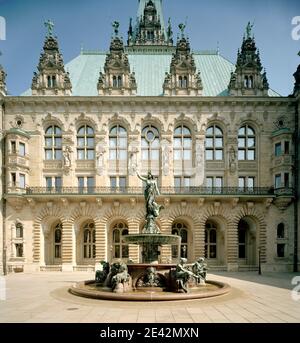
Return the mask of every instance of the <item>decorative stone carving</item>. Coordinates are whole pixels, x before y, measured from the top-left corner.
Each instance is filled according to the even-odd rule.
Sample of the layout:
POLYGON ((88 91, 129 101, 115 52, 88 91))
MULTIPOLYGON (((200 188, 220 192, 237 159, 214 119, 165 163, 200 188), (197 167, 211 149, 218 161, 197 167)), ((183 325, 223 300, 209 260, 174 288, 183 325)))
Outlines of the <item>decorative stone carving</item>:
POLYGON ((179 263, 177 265, 175 270, 171 270, 170 272, 170 276, 172 287, 173 289, 179 293, 182 292, 188 293, 188 282, 192 276, 193 277, 197 279, 201 278, 199 276, 194 274, 186 265, 187 259, 185 258, 181 258, 179 263))
POLYGON ((138 163, 137 155, 139 150, 138 148, 138 144, 140 144, 136 141, 134 141, 129 144, 128 152, 129 154, 129 165, 128 167, 129 175, 133 176, 136 175, 138 163))
POLYGON ((164 283, 162 278, 157 272, 156 268, 154 267, 148 267, 146 271, 146 274, 144 275, 139 279, 138 280, 136 284, 137 287, 165 287, 165 283, 164 283))
POLYGON ((71 155, 72 151, 71 147, 67 146, 66 146, 63 152, 63 165, 64 171, 67 175, 69 173, 71 166, 71 155))
POLYGON ((207 265, 204 261, 205 259, 201 257, 193 264, 192 269, 193 273, 198 277, 196 280, 198 284, 205 284, 207 271, 207 265))
POLYGON ((108 275, 110 270, 110 266, 108 262, 102 261, 100 263, 99 269, 96 271, 95 276, 95 280, 96 284, 104 284, 105 281, 108 275))
POLYGON ((161 143, 162 155, 162 171, 164 176, 168 176, 170 171, 170 153, 171 155, 170 143, 167 139, 163 139, 161 143))
POLYGON ((0 65, 0 95, 1 93, 4 97, 7 93, 6 84, 6 77, 7 75, 4 70, 1 64, 0 65))
POLYGON ((236 151, 232 145, 229 152, 229 165, 230 173, 232 173, 232 174, 236 172, 237 167, 236 158, 236 151))
POLYGON ((99 142, 97 146, 96 159, 96 166, 97 174, 101 176, 102 175, 104 175, 105 167, 105 161, 104 156, 106 152, 106 145, 104 141, 100 142, 99 142))
POLYGON ((128 271, 127 265, 123 262, 116 262, 111 265, 111 269, 110 273, 108 277, 108 286, 112 288, 112 291, 116 293, 120 293, 127 292, 131 290, 131 279, 129 274, 128 271))

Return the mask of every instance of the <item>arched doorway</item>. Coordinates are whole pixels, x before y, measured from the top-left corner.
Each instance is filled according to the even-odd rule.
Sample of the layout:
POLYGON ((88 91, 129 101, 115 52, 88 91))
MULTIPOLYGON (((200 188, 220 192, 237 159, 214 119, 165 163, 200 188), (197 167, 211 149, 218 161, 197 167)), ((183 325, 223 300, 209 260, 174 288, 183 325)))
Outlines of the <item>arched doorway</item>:
POLYGON ((83 223, 80 227, 77 237, 76 255, 77 265, 95 265, 96 249, 96 236, 95 225, 94 221, 90 220, 83 223))
POLYGON ((221 223, 214 219, 210 219, 206 222, 205 229, 205 257, 208 261, 209 264, 214 265, 221 266, 225 265, 226 261, 225 256, 225 239, 224 230, 221 223))
POLYGON ((239 221, 238 228, 238 261, 239 265, 251 265, 253 266, 257 264, 257 234, 256 223, 252 218, 248 217, 244 217, 239 221))
POLYGON ((45 264, 48 265, 60 265, 62 262, 62 224, 59 220, 59 222, 53 223, 50 227, 49 231, 45 233, 44 248, 45 260, 45 264))

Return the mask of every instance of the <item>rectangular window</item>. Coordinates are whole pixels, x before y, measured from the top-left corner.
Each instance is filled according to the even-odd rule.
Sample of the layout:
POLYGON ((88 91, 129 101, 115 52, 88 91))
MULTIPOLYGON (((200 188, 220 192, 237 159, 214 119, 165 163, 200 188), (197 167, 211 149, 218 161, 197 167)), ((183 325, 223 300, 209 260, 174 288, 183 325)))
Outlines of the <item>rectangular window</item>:
POLYGON ((115 177, 110 177, 110 187, 112 188, 116 188, 117 186, 117 178, 115 177))
POLYGON ((16 153, 16 141, 11 141, 11 153, 14 154, 16 153))
POLYGON ((55 188, 56 192, 61 192, 62 184, 62 178, 60 177, 55 177, 55 188))
POLYGON ((24 174, 20 174, 19 177, 19 187, 24 189, 25 187, 25 176, 24 174))
POLYGON ((290 145, 289 141, 285 141, 284 144, 284 153, 286 154, 290 154, 290 145))
POLYGON ((283 258, 284 256, 285 258, 285 244, 277 244, 277 257, 283 258))
POLYGON ((220 193, 222 192, 223 182, 223 177, 207 177, 206 180, 206 185, 209 189, 210 187, 214 193, 220 193))
POLYGON ((84 189, 84 177, 78 177, 78 183, 79 193, 83 193, 84 189))
POLYGON ((282 154, 281 143, 276 143, 275 146, 275 156, 280 156, 282 154))
POLYGON ((92 193, 94 192, 94 188, 95 184, 94 177, 87 177, 87 187, 88 193, 92 193))
POLYGON ((276 176, 275 174, 275 188, 281 188, 281 174, 277 174, 276 176))
POLYGON ((46 177, 46 185, 47 191, 51 191, 52 187, 52 177, 46 177))
POLYGON ((245 187, 245 177, 239 177, 238 183, 238 187, 242 189, 246 188, 245 187))
POLYGON ((247 187, 250 189, 253 189, 255 185, 255 178, 253 177, 248 177, 247 183, 247 187))
POLYGON ((246 152, 245 150, 239 150, 238 153, 238 160, 245 160, 246 152))
POLYGON ((175 177, 174 180, 174 187, 176 188, 180 188, 181 186, 181 178, 179 177, 175 177))
POLYGON ((15 244, 16 253, 16 257, 23 257, 23 244, 15 244))
POLYGON ((285 188, 289 188, 290 184, 289 186, 289 173, 284 173, 284 186, 285 188))
POLYGON ((190 177, 184 177, 183 180, 183 185, 185 188, 189 188, 190 186, 190 181, 191 181, 190 177))
POLYGON ((210 188, 214 187, 213 186, 213 177, 207 177, 206 180, 206 186, 210 188))
POLYGON ((24 157, 26 153, 25 150, 25 144, 23 143, 19 143, 19 155, 24 157))
POLYGON ((119 186, 120 190, 124 192, 126 189, 126 177, 119 177, 119 186))
POLYGON ((11 173, 11 181, 12 187, 16 187, 16 173, 11 173))

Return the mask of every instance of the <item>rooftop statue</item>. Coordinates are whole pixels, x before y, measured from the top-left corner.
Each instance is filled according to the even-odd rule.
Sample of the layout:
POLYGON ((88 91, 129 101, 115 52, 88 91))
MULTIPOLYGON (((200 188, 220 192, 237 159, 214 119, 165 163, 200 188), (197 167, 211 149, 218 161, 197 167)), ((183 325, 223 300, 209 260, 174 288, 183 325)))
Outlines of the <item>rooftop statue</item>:
POLYGON ((48 32, 48 36, 52 36, 53 35, 54 23, 49 19, 48 21, 44 22, 44 26, 46 27, 48 32))
POLYGON ((254 25, 254 22, 252 25, 249 21, 246 27, 246 34, 247 38, 246 36, 247 39, 251 38, 252 33, 252 29, 254 25))

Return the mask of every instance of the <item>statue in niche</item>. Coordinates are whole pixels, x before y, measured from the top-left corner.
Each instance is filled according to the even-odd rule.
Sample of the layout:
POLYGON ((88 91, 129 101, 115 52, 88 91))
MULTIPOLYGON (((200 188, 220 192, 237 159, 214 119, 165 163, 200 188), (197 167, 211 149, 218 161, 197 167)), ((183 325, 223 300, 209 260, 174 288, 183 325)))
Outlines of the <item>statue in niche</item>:
POLYGON ((231 146, 229 153, 229 168, 231 173, 234 173, 236 170, 236 152, 233 146, 231 146))
POLYGON ((68 146, 66 146, 63 152, 63 162, 64 168, 69 169, 71 166, 71 153, 72 151, 70 147, 68 146))
POLYGON ((165 139, 162 143, 162 167, 164 176, 168 176, 169 174, 170 155, 170 153, 169 142, 166 140, 165 139))
POLYGON ((104 171, 104 155, 106 150, 104 144, 104 142, 98 144, 98 148, 96 154, 96 166, 98 175, 103 175, 104 171))
POLYGON ((137 158, 138 148, 136 146, 132 145, 129 148, 129 174, 132 176, 136 174, 137 170, 137 158))

